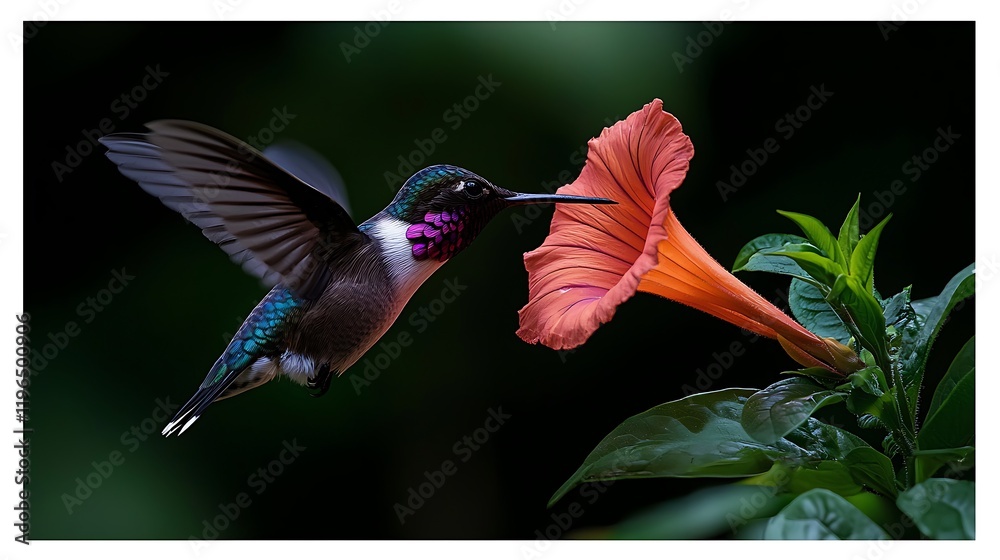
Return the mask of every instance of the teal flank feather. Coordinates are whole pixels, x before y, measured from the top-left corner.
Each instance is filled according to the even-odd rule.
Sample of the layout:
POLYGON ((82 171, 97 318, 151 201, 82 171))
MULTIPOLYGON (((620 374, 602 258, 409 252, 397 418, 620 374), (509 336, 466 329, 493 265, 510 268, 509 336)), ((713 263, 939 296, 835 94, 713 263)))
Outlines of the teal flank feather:
POLYGON ((284 286, 278 285, 263 299, 244 322, 225 351, 218 359, 201 387, 208 388, 223 380, 229 372, 241 372, 259 357, 280 354, 284 335, 288 328, 301 314, 300 302, 284 286))
POLYGON ((285 336, 301 317, 303 311, 302 302, 293 295, 290 290, 279 284, 273 288, 249 315, 223 353, 217 360, 193 397, 182 407, 173 420, 164 430, 164 435, 169 435, 177 431, 181 432, 198 418, 207 406, 216 400, 241 392, 244 387, 231 387, 240 375, 257 360, 263 358, 277 359, 286 348, 285 336))

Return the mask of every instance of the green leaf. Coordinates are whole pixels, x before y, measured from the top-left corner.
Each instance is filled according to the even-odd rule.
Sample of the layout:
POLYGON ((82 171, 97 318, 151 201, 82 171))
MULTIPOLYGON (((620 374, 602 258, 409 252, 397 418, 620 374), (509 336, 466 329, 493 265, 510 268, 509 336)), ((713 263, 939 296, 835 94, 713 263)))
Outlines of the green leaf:
POLYGON ((968 376, 973 376, 975 372, 975 336, 973 336, 956 355, 944 376, 937 386, 928 409, 927 415, 928 419, 935 414, 952 394, 961 381, 968 376))
POLYGON ((849 470, 842 462, 842 458, 830 460, 824 460, 802 464, 797 466, 776 462, 768 472, 742 480, 737 483, 773 487, 776 493, 796 495, 804 493, 815 488, 824 488, 844 496, 851 496, 864 490, 853 478, 849 470))
POLYGON ((824 255, 841 267, 842 273, 846 273, 848 264, 845 255, 841 250, 838 242, 826 226, 815 217, 803 214, 778 210, 778 213, 790 219, 800 227, 810 241, 824 253, 824 255))
POLYGON ((874 261, 881 232, 893 215, 889 214, 886 218, 879 223, 862 238, 850 256, 850 275, 860 281, 869 293, 873 292, 874 261))
POLYGON ((913 302, 912 306, 917 316, 917 328, 904 331, 903 342, 899 354, 901 372, 912 402, 916 400, 929 352, 946 318, 957 304, 975 293, 975 264, 971 264, 953 277, 938 296, 913 302))
POLYGON ((800 455, 790 456, 791 461, 785 461, 786 465, 795 465, 800 462, 811 464, 816 464, 817 460, 842 460, 852 450, 858 447, 870 447, 865 441, 852 433, 834 426, 822 422, 810 417, 805 424, 785 436, 784 440, 807 452, 807 455, 800 455))
POLYGON ((921 452, 917 454, 916 478, 919 482, 931 476, 942 466, 949 461, 963 461, 965 457, 960 450, 971 450, 970 444, 974 442, 975 426, 975 367, 974 363, 975 343, 973 337, 958 354, 936 390, 928 411, 927 419, 917 435, 917 445, 921 452))
POLYGON ((843 496, 851 496, 864 490, 854 478, 846 465, 838 461, 822 461, 815 465, 804 465, 795 468, 791 475, 790 483, 783 490, 793 494, 802 494, 813 489, 822 488, 843 496))
POLYGON ((914 521, 923 534, 934 539, 975 539, 975 484, 972 482, 941 478, 932 478, 916 485, 900 495, 897 499, 897 506, 914 521))
POLYGON ((660 504, 628 518, 612 528, 610 539, 681 539, 685 540, 708 538, 729 532, 734 532, 749 521, 774 515, 792 500, 792 496, 778 493, 778 489, 770 486, 729 484, 697 490, 683 497, 660 504))
MULTIPOLYGON (((872 488, 884 488, 888 496, 895 497, 893 468, 890 460, 859 440, 848 442, 835 453, 836 457, 818 462, 808 462, 797 466, 776 462, 768 472, 742 480, 737 484, 745 484, 774 487, 776 493, 784 495, 796 495, 804 493, 815 488, 824 488, 846 497, 854 496, 863 491, 863 485, 872 488)), ((825 424, 825 430, 836 429, 825 424)))
POLYGON ((842 254, 846 256, 852 255, 860 239, 859 214, 860 194, 852 207, 843 223, 839 232, 838 241, 842 254))
MULTIPOLYGON (((862 344, 867 348, 878 358, 888 355, 888 350, 885 333, 886 329, 884 313, 879 303, 858 279, 841 274, 836 280, 828 299, 841 302, 846 306, 863 339, 862 344)), ((880 363, 884 371, 888 371, 889 364, 880 363)))
POLYGON ((790 258, 797 264, 810 276, 824 285, 832 286, 836 278, 846 272, 838 264, 826 257, 811 251, 812 245, 789 245, 779 251, 765 253, 770 256, 777 256, 790 258))
POLYGON ((975 448, 971 446, 965 446, 960 448, 919 450, 914 453, 915 461, 915 482, 922 482, 933 476, 943 466, 950 463, 954 471, 972 468, 975 464, 975 448))
POLYGON ((901 424, 893 404, 894 403, 895 387, 880 396, 874 396, 859 389, 853 389, 845 401, 849 411, 857 415, 870 415, 880 421, 889 430, 896 430, 901 424))
POLYGON ((747 477, 768 471, 777 460, 790 466, 842 458, 852 449, 868 445, 852 434, 811 418, 803 425, 771 445, 756 441, 747 434, 740 422, 745 401, 757 391, 753 389, 726 389, 691 396, 657 406, 626 420, 602 440, 581 466, 553 496, 550 506, 580 483, 608 480, 666 477, 747 477))
POLYGON ((970 464, 974 463, 975 446, 965 446, 957 448, 943 449, 917 450, 913 455, 919 458, 926 457, 937 457, 946 461, 967 462, 970 464))
POLYGON ((929 409, 927 418, 917 436, 918 449, 943 449, 963 447, 974 441, 975 423, 975 343, 973 338, 959 352, 936 390, 929 409))
POLYGON ((895 472, 890 458, 870 447, 859 447, 850 451, 841 462, 846 466, 855 482, 887 496, 894 497, 898 494, 895 472))
POLYGON ((844 379, 843 375, 839 373, 835 373, 826 368, 820 367, 810 367, 797 370, 782 371, 781 374, 788 375, 803 376, 829 388, 842 383, 844 379))
POLYGON ((853 389, 857 389, 874 396, 879 397, 889 389, 889 387, 883 371, 877 366, 870 366, 847 376, 848 385, 853 389))
MULTIPOLYGON (((892 539, 914 539, 920 537, 920 533, 907 518, 907 523, 901 523, 904 517, 896 505, 896 496, 884 496, 866 491, 851 496, 844 496, 846 500, 856 507, 879 526, 885 530, 892 539)), ((869 556, 874 560, 877 555, 872 553, 869 548, 869 556)))
POLYGON ((741 421, 744 428, 750 436, 759 441, 766 443, 776 442, 805 422, 819 408, 843 400, 844 393, 826 389, 805 378, 794 377, 781 380, 753 394, 744 405, 741 421))
POLYGON ((767 234, 756 238, 745 245, 740 251, 732 268, 732 272, 747 271, 757 271, 781 274, 804 278, 809 276, 794 261, 786 257, 772 256, 766 253, 782 250, 786 245, 796 245, 807 243, 806 239, 799 236, 784 234, 767 234))
POLYGON ((808 330, 820 336, 833 338, 843 344, 847 344, 851 335, 844 323, 831 307, 819 289, 812 285, 797 279, 793 279, 790 286, 788 299, 791 310, 796 319, 808 330))
POLYGON ((880 420, 885 427, 891 430, 901 425, 892 402, 895 392, 894 388, 890 389, 883 372, 878 366, 871 366, 851 374, 847 377, 848 383, 837 387, 840 390, 849 390, 849 394, 845 400, 848 410, 857 415, 870 415, 880 420))
POLYGON ((799 496, 774 517, 769 520, 764 532, 764 539, 859 540, 888 539, 888 535, 873 521, 857 508, 842 497, 832 492, 822 489, 815 489, 799 496))
POLYGON ((884 316, 886 325, 895 327, 899 332, 916 325, 916 315, 911 305, 911 286, 907 286, 903 291, 891 297, 880 302, 884 310, 884 316))

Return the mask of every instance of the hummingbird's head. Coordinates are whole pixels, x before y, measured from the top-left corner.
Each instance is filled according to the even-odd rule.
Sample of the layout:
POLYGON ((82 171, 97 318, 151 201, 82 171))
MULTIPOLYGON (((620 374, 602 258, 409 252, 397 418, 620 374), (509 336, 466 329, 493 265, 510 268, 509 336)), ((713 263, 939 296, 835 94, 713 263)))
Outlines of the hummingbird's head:
POLYGON ((412 242, 413 257, 419 260, 431 258, 443 261, 447 260, 469 245, 488 223, 503 209, 511 206, 546 203, 616 204, 610 199, 553 194, 523 194, 499 187, 473 172, 452 165, 434 165, 417 172, 406 181, 385 211, 391 216, 411 224, 407 229, 406 236, 412 242))

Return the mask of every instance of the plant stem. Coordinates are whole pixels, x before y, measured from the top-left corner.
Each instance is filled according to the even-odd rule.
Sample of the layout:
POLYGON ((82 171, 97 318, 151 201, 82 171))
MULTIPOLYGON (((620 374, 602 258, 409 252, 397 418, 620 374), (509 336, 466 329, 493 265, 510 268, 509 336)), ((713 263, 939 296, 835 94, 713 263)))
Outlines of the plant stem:
POLYGON ((890 364, 892 382, 895 387, 894 395, 898 414, 900 421, 900 429, 895 437, 902 448, 904 457, 905 488, 911 488, 915 483, 915 461, 914 452, 916 451, 914 419, 910 414, 909 406, 903 381, 899 369, 893 366, 887 355, 886 359, 890 364))

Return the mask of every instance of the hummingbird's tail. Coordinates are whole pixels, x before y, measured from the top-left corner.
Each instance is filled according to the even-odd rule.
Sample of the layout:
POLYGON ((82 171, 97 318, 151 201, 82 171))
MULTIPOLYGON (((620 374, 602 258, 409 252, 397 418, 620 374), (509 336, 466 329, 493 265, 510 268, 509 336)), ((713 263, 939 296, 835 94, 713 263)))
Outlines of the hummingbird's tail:
MULTIPOLYGON (((201 386, 165 427, 162 432, 165 437, 175 434, 180 435, 197 420, 206 408, 213 402, 219 398, 226 388, 227 383, 222 382, 207 386, 201 386)), ((215 371, 224 372, 226 368, 217 361, 210 372, 211 377, 215 371)), ((234 379, 244 372, 247 368, 235 372, 234 379)))
POLYGON ((217 360, 196 392, 178 412, 162 431, 163 436, 180 435, 197 420, 211 403, 240 393, 260 385, 274 378, 278 371, 277 362, 283 350, 284 334, 297 320, 301 313, 300 303, 288 290, 279 284, 272 289, 250 314, 231 341, 226 350, 217 360))

